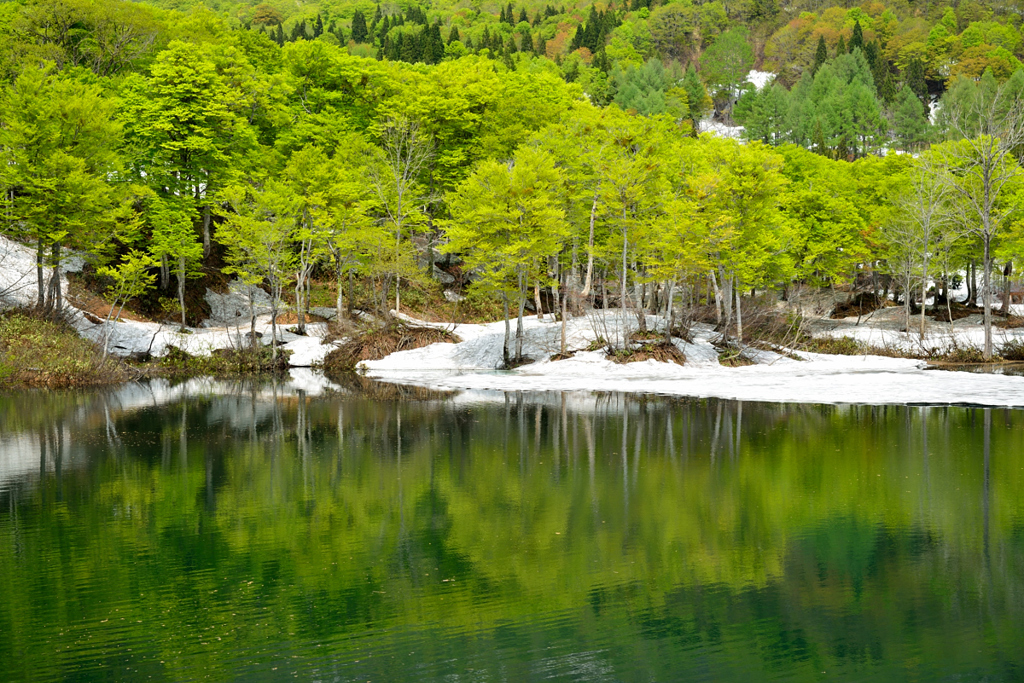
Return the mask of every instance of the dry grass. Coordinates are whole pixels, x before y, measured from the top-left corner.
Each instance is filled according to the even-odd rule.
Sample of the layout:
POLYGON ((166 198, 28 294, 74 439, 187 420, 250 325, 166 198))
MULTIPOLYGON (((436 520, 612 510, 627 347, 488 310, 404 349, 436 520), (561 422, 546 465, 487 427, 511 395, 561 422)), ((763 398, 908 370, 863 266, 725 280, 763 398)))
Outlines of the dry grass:
POLYGON ((460 341, 458 337, 447 330, 430 327, 413 326, 396 320, 387 324, 362 327, 354 334, 348 337, 335 349, 325 356, 323 367, 328 374, 335 374, 354 371, 359 361, 378 360, 398 351, 414 349, 436 343, 456 343, 460 341))
POLYGON ((29 311, 9 311, 0 315, 0 386, 24 386, 62 388, 103 385, 126 381, 133 376, 131 369, 120 360, 108 357, 103 363, 101 351, 96 344, 81 337, 74 328, 64 322, 44 319, 29 311))
POLYGON ((607 355, 608 359, 621 364, 651 360, 675 363, 679 365, 685 365, 685 355, 673 344, 665 342, 663 336, 659 335, 654 338, 658 340, 641 344, 635 348, 623 350, 617 350, 607 355))
POLYGON ((834 308, 830 317, 836 319, 866 315, 889 305, 888 301, 876 296, 873 292, 862 292, 853 297, 848 301, 837 304, 834 308))

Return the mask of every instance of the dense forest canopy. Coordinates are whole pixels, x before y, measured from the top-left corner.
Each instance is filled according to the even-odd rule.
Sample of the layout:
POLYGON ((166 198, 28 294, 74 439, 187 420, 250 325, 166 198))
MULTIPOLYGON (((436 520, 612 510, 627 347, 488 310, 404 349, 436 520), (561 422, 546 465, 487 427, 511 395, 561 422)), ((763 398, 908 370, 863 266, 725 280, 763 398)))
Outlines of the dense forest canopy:
POLYGON ((874 289, 898 290, 907 308, 927 298, 930 277, 938 281, 938 302, 961 271, 982 270, 981 294, 992 302, 996 261, 1017 255, 1024 76, 1019 12, 1015 6, 977 3, 780 7, 771 0, 608 4, 398 4, 329 0, 311 5, 210 3, 205 6, 101 0, 37 0, 0 4, 0 144, 5 233, 38 249, 38 306, 60 309, 60 279, 43 275, 71 249, 85 253, 114 297, 135 298, 153 289, 162 313, 189 322, 188 290, 215 269, 296 306, 301 332, 313 278, 335 283, 339 316, 352 302, 352 279, 369 284, 373 306, 386 317, 401 305, 402 284, 428 280, 438 259, 458 259, 472 275, 472 291, 504 301, 507 318, 548 293, 563 310, 598 302, 635 313, 642 329, 646 311, 674 312, 675 302, 714 304, 719 325, 742 338, 741 299, 753 290, 789 291, 791 285, 835 286, 872 274, 874 289), (744 124, 745 143, 700 133, 711 119, 744 124), (754 66, 776 74, 759 90, 746 81, 754 66))

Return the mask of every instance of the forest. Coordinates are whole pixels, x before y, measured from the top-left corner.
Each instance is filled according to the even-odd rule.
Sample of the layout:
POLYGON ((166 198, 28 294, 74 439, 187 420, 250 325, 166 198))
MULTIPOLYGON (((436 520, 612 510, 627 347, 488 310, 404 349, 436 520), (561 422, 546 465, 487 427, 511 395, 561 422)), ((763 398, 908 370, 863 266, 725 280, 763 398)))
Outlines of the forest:
MULTIPOLYGON (((530 310, 566 316, 588 304, 635 314, 642 331, 648 311, 674 317, 702 305, 713 310, 719 329, 743 339, 743 307, 765 291, 788 299, 807 286, 847 290, 865 284, 875 297, 893 295, 906 307, 907 332, 928 299, 951 308, 949 290, 966 276, 969 304, 984 299, 986 357, 992 357, 992 306, 1024 244, 1018 212, 1024 139, 1024 74, 1017 7, 977 3, 780 7, 770 0, 737 3, 635 0, 619 5, 320 3, 303 7, 217 3, 188 7, 103 0, 37 0, 0 4, 0 183, 3 189, 2 233, 37 251, 37 308, 59 312, 64 294, 56 269, 69 254, 85 255, 89 271, 114 308, 127 304, 187 326, 203 317, 194 302, 215 275, 268 291, 275 311, 294 310, 301 334, 315 284, 330 289, 340 318, 359 306, 389 320, 409 289, 456 274, 463 294, 496 302, 508 322, 530 310), (754 67, 776 75, 759 89, 745 81, 754 67), (742 125, 742 140, 706 131, 736 123, 742 125)), ((508 331, 506 364, 521 357, 508 331)))

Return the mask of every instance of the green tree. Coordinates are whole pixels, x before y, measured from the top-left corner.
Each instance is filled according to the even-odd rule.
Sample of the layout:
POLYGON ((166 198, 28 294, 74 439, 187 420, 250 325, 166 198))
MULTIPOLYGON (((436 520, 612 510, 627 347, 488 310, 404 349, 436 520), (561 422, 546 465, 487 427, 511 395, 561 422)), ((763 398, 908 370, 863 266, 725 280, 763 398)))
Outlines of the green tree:
POLYGON ((898 94, 895 108, 893 112, 893 132, 903 151, 911 151, 916 149, 927 140, 928 124, 924 117, 924 108, 920 101, 910 88, 905 85, 898 94))
POLYGON ((546 283, 549 278, 547 266, 549 257, 559 252, 569 230, 558 196, 564 178, 547 152, 529 147, 522 147, 509 164, 486 160, 455 191, 448 201, 453 219, 444 223, 448 242, 444 250, 462 255, 466 265, 478 273, 480 286, 501 296, 505 306, 505 338, 503 348, 503 359, 506 366, 523 361, 523 313, 530 286, 537 281, 546 283), (515 354, 510 357, 510 298, 515 298, 518 313, 515 354))
POLYGON ((712 45, 705 51, 700 60, 702 76, 709 87, 718 110, 730 117, 733 99, 754 63, 754 53, 749 41, 749 35, 746 27, 737 27, 720 34, 712 45))

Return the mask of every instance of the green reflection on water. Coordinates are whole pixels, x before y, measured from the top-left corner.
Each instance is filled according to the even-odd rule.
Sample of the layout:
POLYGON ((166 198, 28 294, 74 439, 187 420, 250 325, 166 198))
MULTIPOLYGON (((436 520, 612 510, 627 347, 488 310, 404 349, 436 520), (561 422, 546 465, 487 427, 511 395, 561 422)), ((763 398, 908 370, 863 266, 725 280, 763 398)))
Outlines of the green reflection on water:
POLYGON ((510 680, 1020 680, 1024 674, 1024 441, 1021 412, 959 408, 795 406, 557 394, 466 397, 393 396, 386 391, 316 399, 240 389, 130 410, 108 393, 0 397, 0 660, 13 680, 510 680))

